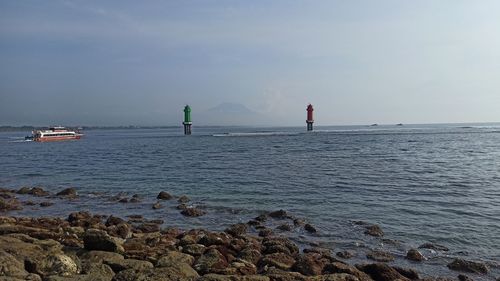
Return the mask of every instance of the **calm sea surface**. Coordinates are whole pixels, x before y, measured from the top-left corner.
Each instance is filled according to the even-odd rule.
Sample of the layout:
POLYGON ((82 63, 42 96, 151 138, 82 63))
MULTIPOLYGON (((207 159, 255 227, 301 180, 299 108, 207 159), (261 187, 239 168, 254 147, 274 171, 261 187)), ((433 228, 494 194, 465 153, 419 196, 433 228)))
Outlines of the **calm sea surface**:
MULTIPOLYGON (((493 269, 493 276, 497 275, 500 258, 500 125, 471 126, 451 125, 429 126, 319 127, 312 133, 305 133, 303 128, 282 128, 194 127, 193 136, 181 136, 182 129, 87 130, 83 140, 53 143, 24 142, 20 139, 30 132, 0 134, 0 187, 42 186, 53 193, 69 186, 77 187, 81 197, 72 202, 55 199, 56 205, 47 208, 27 207, 16 215, 56 215, 65 217, 73 210, 88 210, 95 213, 124 215, 141 214, 147 217, 165 219, 165 225, 187 228, 199 227, 220 230, 233 223, 247 221, 264 211, 283 209, 314 224, 319 230, 319 235, 310 236, 298 229, 287 235, 304 245, 312 240, 335 250, 354 249, 360 253, 359 261, 363 260, 364 251, 375 248, 387 250, 402 257, 408 248, 427 242, 442 244, 450 248, 448 253, 425 252, 432 258, 422 265, 414 265, 429 273, 457 276, 443 266, 452 256, 488 262, 493 269), (165 202, 166 208, 159 210, 150 209, 157 193, 163 190, 178 196, 187 194, 192 200, 191 204, 204 208, 209 214, 198 218, 186 218, 179 214, 174 201, 165 202), (389 240, 366 237, 361 226, 352 223, 359 220, 380 224, 389 240), (121 193, 122 197, 138 193, 144 199, 141 203, 116 203, 111 197, 121 193)), ((405 265, 405 260, 395 262, 405 265)))

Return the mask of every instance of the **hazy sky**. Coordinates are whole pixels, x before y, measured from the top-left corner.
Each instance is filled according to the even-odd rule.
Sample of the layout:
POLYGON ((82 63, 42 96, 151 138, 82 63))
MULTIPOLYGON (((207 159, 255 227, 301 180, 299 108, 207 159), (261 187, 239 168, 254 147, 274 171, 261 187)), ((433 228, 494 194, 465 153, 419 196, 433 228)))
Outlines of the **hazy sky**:
POLYGON ((211 109, 226 102, 244 105, 271 125, 304 125, 307 102, 315 105, 315 117, 317 125, 391 123, 468 122, 500 121, 500 0, 361 1, 354 0, 336 1, 207 1, 13 1, 1 0, 0 5, 0 125, 20 124, 48 125, 55 124, 106 125, 177 125, 181 123, 183 106, 187 103, 193 107, 193 122, 200 124, 219 124, 250 123, 249 119, 220 113, 219 120, 210 119, 211 109))

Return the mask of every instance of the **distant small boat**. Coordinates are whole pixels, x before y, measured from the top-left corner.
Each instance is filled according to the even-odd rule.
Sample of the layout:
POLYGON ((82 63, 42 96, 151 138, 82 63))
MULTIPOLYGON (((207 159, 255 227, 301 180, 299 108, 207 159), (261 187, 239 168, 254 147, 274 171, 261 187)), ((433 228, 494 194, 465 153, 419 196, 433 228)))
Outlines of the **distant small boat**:
POLYGON ((403 126, 403 124, 402 123, 398 123, 398 124, 395 125, 397 126, 403 126))
POLYGON ((79 131, 75 131, 69 130, 64 127, 57 126, 59 127, 51 127, 47 130, 36 130, 32 132, 32 136, 25 137, 26 140, 31 140, 39 142, 56 141, 69 140, 73 140, 80 139, 83 135, 79 131))
POLYGON ((369 125, 373 127, 375 126, 378 126, 378 124, 374 123, 376 124, 369 125))

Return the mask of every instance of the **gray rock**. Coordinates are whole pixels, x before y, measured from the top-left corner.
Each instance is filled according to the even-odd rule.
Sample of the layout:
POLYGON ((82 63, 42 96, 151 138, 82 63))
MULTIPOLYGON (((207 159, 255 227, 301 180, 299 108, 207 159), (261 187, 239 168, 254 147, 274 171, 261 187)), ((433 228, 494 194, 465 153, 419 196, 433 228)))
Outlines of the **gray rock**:
POLYGON ((463 259, 457 258, 447 265, 447 267, 453 270, 467 272, 483 274, 485 274, 489 272, 489 268, 485 264, 480 262, 468 261, 463 259))

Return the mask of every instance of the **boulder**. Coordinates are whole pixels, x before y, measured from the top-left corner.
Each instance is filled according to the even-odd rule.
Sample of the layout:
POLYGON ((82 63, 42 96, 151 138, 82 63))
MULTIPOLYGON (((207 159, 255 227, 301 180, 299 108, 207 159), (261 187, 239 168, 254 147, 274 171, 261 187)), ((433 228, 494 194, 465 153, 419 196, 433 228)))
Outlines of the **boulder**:
POLYGON ((457 258, 447 265, 447 267, 453 270, 467 272, 482 274, 485 274, 489 272, 489 268, 484 263, 471 261, 464 260, 464 259, 457 258))
POLYGON ((43 202, 42 202, 39 204, 41 208, 42 207, 48 207, 54 205, 54 203, 49 201, 45 201, 43 202))
POLYGON ((75 261, 70 257, 64 254, 54 254, 41 258, 31 257, 25 260, 25 267, 28 272, 37 274, 42 276, 57 275, 64 276, 68 276, 73 275, 79 273, 78 267, 75 261))
POLYGON ((159 232, 160 230, 160 225, 155 223, 143 223, 135 227, 135 229, 143 233, 148 233, 159 232))
POLYGON ((67 188, 61 191, 56 194, 58 196, 71 197, 75 197, 77 196, 77 192, 75 188, 71 187, 69 188, 67 188))
MULTIPOLYGON (((258 216, 253 220, 263 223, 261 222, 265 222, 267 220, 268 216, 267 214, 262 214, 258 216)), ((286 215, 286 212, 285 213, 286 215)))
POLYGON ((258 275, 247 275, 243 276, 233 275, 210 274, 209 274, 207 274, 196 280, 199 281, 270 281, 270 278, 266 276, 258 275))
POLYGON ((154 267, 152 263, 148 261, 133 259, 116 259, 118 260, 114 260, 106 261, 105 264, 109 265, 115 273, 117 273, 124 270, 131 269, 135 270, 136 271, 143 271, 154 267))
POLYGON ((92 216, 89 212, 83 211, 81 212, 75 212, 69 214, 68 219, 67 219, 71 226, 79 226, 87 228, 94 226, 101 223, 101 217, 97 216, 92 216))
POLYGON ((399 267, 400 266, 391 266, 402 275, 407 278, 411 280, 419 280, 420 278, 418 273, 415 269, 399 267))
POLYGON ((258 263, 259 267, 275 267, 279 269, 286 270, 290 270, 295 263, 296 262, 294 258, 284 253, 279 252, 277 253, 268 254, 262 257, 258 263))
POLYGON ((156 267, 168 267, 178 263, 185 263, 191 265, 194 263, 195 259, 193 256, 179 252, 175 251, 168 251, 166 255, 162 256, 156 263, 156 267))
POLYGON ((292 230, 292 226, 290 224, 286 223, 282 224, 276 227, 276 229, 283 231, 290 231, 292 230))
MULTIPOLYGON (((229 245, 231 237, 226 232, 209 232, 204 235, 199 239, 198 243, 208 247, 208 246, 215 245, 229 245)), ((230 231, 236 231, 234 229, 230 231)))
POLYGON ((304 227, 305 230, 310 233, 316 233, 317 231, 317 229, 313 226, 310 224, 305 224, 304 227))
POLYGON ((225 232, 233 236, 239 236, 244 235, 247 231, 248 227, 246 224, 242 223, 240 223, 232 225, 225 230, 225 232))
POLYGON ((287 238, 283 237, 267 237, 263 239, 262 244, 264 248, 262 252, 265 254, 268 254, 280 252, 293 256, 297 255, 299 253, 299 249, 297 245, 296 245, 287 238))
POLYGON ((39 187, 33 187, 28 193, 28 194, 39 197, 46 196, 48 196, 50 193, 44 190, 43 188, 39 187))
POLYGON ((405 277, 393 268, 383 263, 373 263, 375 264, 356 265, 357 268, 362 271, 369 275, 373 280, 378 281, 393 281, 398 280, 405 281, 409 281, 409 279, 405 277))
POLYGON ((394 256, 388 252, 377 250, 375 250, 370 252, 365 256, 369 259, 374 260, 380 262, 387 262, 394 261, 394 256))
POLYGON ((259 231, 258 236, 263 237, 267 237, 273 235, 273 231, 272 230, 268 228, 264 228, 259 231))
POLYGON ((0 198, 0 212, 3 212, 15 210, 21 210, 24 208, 21 206, 21 202, 15 198, 7 199, 0 198))
POLYGON ((371 279, 369 275, 365 273, 353 266, 339 262, 332 262, 334 263, 329 263, 324 266, 323 270, 323 274, 327 274, 346 273, 355 276, 361 281, 371 281, 371 279))
POLYGON ((207 213, 206 212, 200 209, 192 207, 189 207, 181 211, 181 214, 185 216, 192 217, 198 217, 203 215, 207 213))
POLYGON ((356 252, 349 250, 343 250, 345 251, 340 251, 336 253, 337 256, 344 259, 349 259, 355 256, 356 256, 356 252))
POLYGON ((414 261, 421 261, 425 260, 425 258, 417 249, 413 249, 413 248, 409 250, 408 251, 406 255, 406 259, 414 261))
POLYGON ((190 244, 185 246, 184 246, 182 251, 187 254, 189 255, 196 256, 200 256, 205 252, 206 248, 204 245, 198 244, 190 244))
POLYGON ((463 274, 459 274, 458 276, 458 280, 461 281, 473 281, 473 279, 472 278, 468 276, 463 274))
POLYGON ((185 195, 181 195, 183 196, 179 197, 177 201, 179 202, 177 203, 186 203, 190 201, 190 198, 185 195))
POLYGON ((331 274, 316 276, 308 278, 308 281, 359 281, 359 279, 352 275, 344 273, 338 273, 336 274, 331 274))
POLYGON ((320 275, 322 272, 325 265, 328 261, 327 259, 323 258, 321 254, 315 253, 306 253, 306 254, 299 256, 293 266, 293 270, 299 272, 304 275, 309 276, 320 275))
POLYGON ((248 261, 239 259, 234 259, 230 264, 223 272, 225 274, 248 275, 254 275, 258 272, 256 266, 252 263, 248 261))
POLYGON ((376 237, 381 237, 385 234, 384 233, 380 226, 376 225, 369 225, 371 226, 367 226, 365 231, 364 234, 376 237))
POLYGON ((258 250, 254 249, 255 248, 248 247, 239 252, 238 257, 239 258, 243 260, 245 260, 254 264, 258 264, 257 263, 260 259, 262 255, 261 254, 258 250))
POLYGON ((25 270, 23 262, 17 259, 12 255, 4 251, 0 250, 0 276, 3 276, 17 278, 22 279, 28 275, 28 272, 25 270))
POLYGON ((141 271, 136 271, 132 269, 129 269, 121 271, 113 277, 112 281, 170 281, 174 280, 183 281, 196 280, 199 276, 195 270, 188 265, 183 263, 178 263, 173 266, 167 267, 153 268, 141 271))
POLYGON ((424 243, 417 248, 422 249, 430 249, 440 251, 450 251, 448 250, 450 249, 445 246, 437 244, 431 243, 424 243))
POLYGON ((117 238, 111 237, 105 232, 101 230, 95 229, 88 229, 85 233, 83 238, 84 244, 84 248, 89 251, 93 250, 97 250, 123 253, 124 251, 121 241, 117 238))
POLYGON ((109 216, 105 223, 105 225, 109 227, 109 226, 116 225, 120 224, 125 222, 126 221, 118 217, 112 215, 110 216, 109 216))
POLYGON ((198 258, 193 267, 198 273, 203 274, 212 273, 216 273, 220 272, 228 266, 226 258, 216 249, 208 249, 205 253, 198 258))
POLYGON ((157 199, 164 200, 168 200, 173 199, 173 196, 167 192, 163 191, 162 191, 157 195, 157 199))
POLYGON ((280 219, 284 219, 289 218, 289 216, 286 211, 285 211, 281 209, 280 210, 274 211, 269 213, 268 216, 273 218, 280 219))

